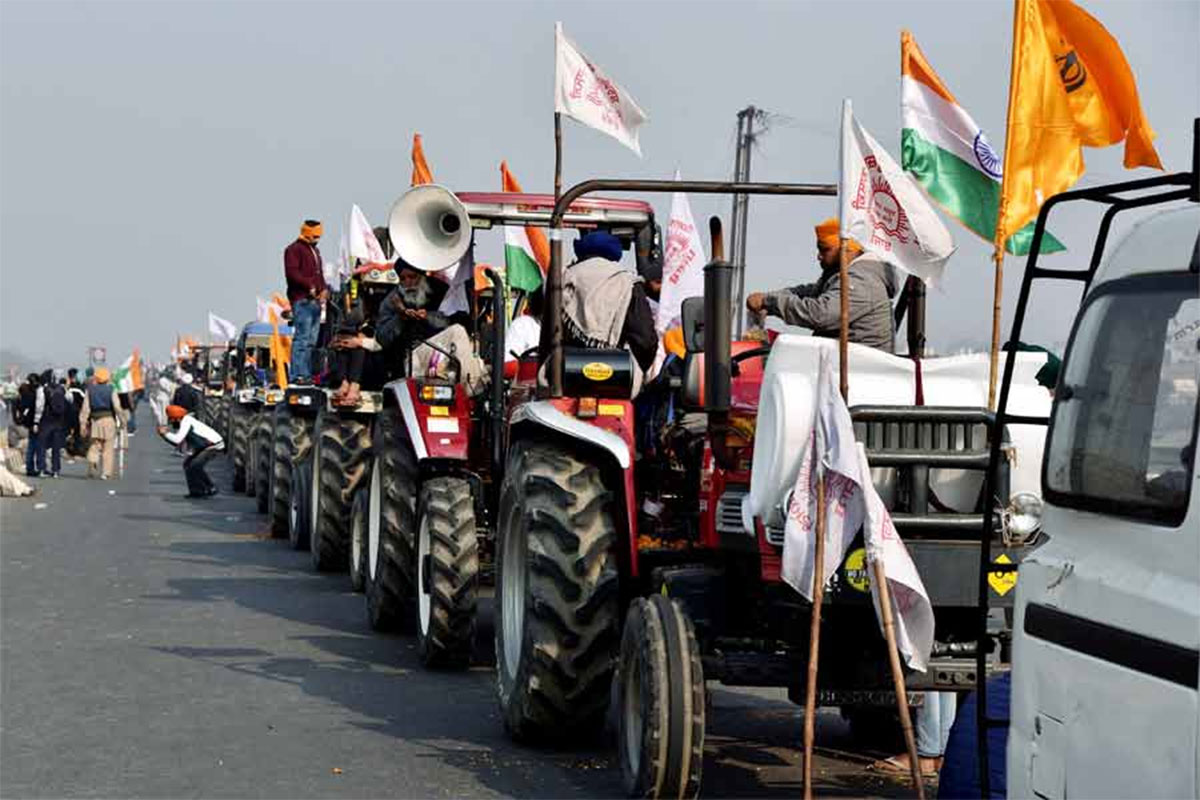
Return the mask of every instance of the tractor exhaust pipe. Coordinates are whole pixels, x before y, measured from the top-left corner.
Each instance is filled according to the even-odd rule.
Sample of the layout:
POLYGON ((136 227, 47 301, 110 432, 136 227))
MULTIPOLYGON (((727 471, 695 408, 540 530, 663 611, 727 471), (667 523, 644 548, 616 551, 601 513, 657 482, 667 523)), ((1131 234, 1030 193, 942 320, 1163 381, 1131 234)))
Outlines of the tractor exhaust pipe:
POLYGON ((705 408, 708 418, 708 433, 714 457, 719 466, 730 468, 732 460, 726 447, 726 439, 731 398, 731 358, 732 312, 731 307, 733 268, 724 258, 723 236, 720 219, 714 215, 709 222, 711 241, 712 262, 705 266, 704 381, 705 408))

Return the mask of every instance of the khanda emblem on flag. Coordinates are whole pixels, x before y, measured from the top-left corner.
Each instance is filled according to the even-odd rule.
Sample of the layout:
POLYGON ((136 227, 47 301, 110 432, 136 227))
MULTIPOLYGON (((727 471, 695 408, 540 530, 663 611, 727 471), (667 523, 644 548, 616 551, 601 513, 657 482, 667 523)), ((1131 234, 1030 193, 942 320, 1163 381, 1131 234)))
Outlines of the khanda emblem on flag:
POLYGON ((1087 71, 1075 50, 1071 49, 1064 55, 1056 55, 1055 60, 1058 67, 1061 80, 1067 93, 1071 93, 1083 87, 1087 80, 1087 71))
POLYGON ((893 242, 907 244, 912 236, 912 231, 906 212, 897 199, 888 181, 879 168, 878 160, 872 155, 866 155, 863 160, 852 208, 859 211, 865 211, 872 226, 871 243, 888 251, 892 250, 893 242), (876 231, 882 231, 884 236, 877 235, 876 231))

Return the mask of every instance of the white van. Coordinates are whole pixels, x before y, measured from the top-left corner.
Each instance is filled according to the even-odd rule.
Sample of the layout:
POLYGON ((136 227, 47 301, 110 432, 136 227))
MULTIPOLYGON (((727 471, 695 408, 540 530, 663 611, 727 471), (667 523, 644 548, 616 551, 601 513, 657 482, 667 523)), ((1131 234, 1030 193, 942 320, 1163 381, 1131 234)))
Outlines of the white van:
POLYGON ((1049 540, 1021 563, 1015 608, 1012 686, 1007 761, 1007 795, 1019 798, 1200 797, 1200 492, 1196 453, 1200 362, 1200 204, 1183 208, 1159 213, 1136 225, 1099 270, 1076 317, 1057 388, 1043 461, 1043 529, 1049 540))

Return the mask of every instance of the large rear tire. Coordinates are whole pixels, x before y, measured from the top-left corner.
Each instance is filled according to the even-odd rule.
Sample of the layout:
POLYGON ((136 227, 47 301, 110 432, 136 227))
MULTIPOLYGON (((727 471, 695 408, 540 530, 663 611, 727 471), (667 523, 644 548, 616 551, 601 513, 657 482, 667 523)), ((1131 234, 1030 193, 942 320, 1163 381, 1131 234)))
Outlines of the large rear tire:
POLYGON ((618 714, 618 756, 624 788, 630 798, 695 798, 700 788, 705 727, 705 687, 699 649, 692 624, 679 604, 660 594, 634 600, 628 611, 622 638, 619 669, 614 679, 618 714))
POLYGON ((249 411, 243 405, 234 403, 230 408, 230 420, 229 449, 232 465, 232 491, 236 493, 244 492, 246 485, 247 471, 248 443, 250 419, 249 411))
POLYGON ((367 479, 371 450, 370 430, 360 419, 341 416, 323 411, 319 414, 314 434, 313 461, 313 478, 310 537, 309 542, 313 568, 320 572, 344 570, 348 564, 351 506, 354 493, 367 479))
POLYGON ((521 740, 559 740, 602 729, 619 645, 619 576, 617 567, 613 493, 606 487, 600 471, 557 444, 519 442, 510 454, 502 487, 497 530, 496 647, 499 703, 507 730, 521 740))
POLYGON ((255 495, 257 512, 266 515, 270 509, 270 483, 272 471, 273 451, 271 425, 273 412, 263 408, 258 411, 255 418, 254 438, 255 468, 255 495))
POLYGON ((416 457, 396 408, 381 411, 376 421, 374 436, 374 466, 370 483, 367 538, 368 562, 366 593, 368 620, 373 630, 409 630, 415 615, 408 609, 415 598, 415 514, 417 483, 416 457))
POLYGON ((463 668, 469 665, 474 644, 479 566, 478 546, 473 496, 470 483, 461 478, 440 477, 425 481, 421 488, 417 537, 417 617, 418 651, 422 662, 428 667, 463 668))
POLYGON ((350 524, 350 539, 349 572, 351 587, 354 592, 359 593, 365 591, 367 568, 367 552, 366 543, 369 507, 369 486, 357 490, 354 495, 350 524))
POLYGON ((280 403, 274 410, 272 432, 272 454, 269 506, 272 533, 277 536, 290 536, 289 519, 292 487, 293 453, 309 436, 307 420, 292 414, 286 403, 280 403))

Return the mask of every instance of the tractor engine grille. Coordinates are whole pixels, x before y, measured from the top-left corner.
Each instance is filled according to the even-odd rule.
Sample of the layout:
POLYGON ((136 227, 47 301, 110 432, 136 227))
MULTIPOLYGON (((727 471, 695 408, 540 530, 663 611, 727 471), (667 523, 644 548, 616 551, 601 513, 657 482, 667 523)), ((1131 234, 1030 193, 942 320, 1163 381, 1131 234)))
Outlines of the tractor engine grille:
POLYGON ((724 492, 719 499, 717 503, 715 526, 719 533, 743 534, 744 530, 742 519, 742 504, 748 492, 738 489, 732 489, 724 492))

